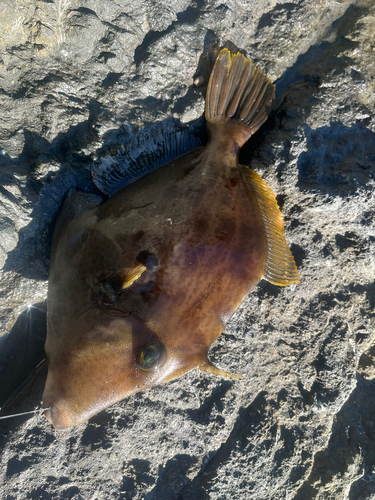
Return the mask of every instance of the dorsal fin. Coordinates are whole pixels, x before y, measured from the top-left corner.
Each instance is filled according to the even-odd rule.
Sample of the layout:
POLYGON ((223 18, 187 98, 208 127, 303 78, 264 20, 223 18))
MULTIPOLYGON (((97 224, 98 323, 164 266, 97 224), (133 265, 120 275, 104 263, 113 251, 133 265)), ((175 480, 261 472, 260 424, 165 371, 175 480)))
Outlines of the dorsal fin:
POLYGON ((109 155, 96 161, 91 168, 93 181, 98 188, 106 195, 111 196, 118 190, 140 178, 150 172, 174 159, 191 151, 201 146, 201 141, 186 129, 174 131, 159 131, 155 133, 141 134, 125 147, 123 146, 116 151, 113 155, 109 155))
POLYGON ((283 227, 284 223, 282 215, 277 204, 276 198, 272 190, 267 184, 256 172, 245 166, 241 166, 246 180, 248 182, 256 196, 266 229, 268 248, 268 256, 264 279, 274 284, 282 286, 286 286, 300 281, 299 274, 292 254, 284 236, 283 227))

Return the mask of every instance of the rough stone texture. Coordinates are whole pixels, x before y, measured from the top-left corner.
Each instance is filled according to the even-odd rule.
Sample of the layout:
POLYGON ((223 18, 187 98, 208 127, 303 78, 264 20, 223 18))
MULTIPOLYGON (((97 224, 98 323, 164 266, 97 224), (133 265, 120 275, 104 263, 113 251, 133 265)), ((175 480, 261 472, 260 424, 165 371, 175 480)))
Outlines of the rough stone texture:
MULTIPOLYGON (((0 128, 0 245, 1 283, 0 324, 3 337, 0 341, 2 404, 37 361, 45 328, 42 302, 46 295, 49 248, 53 226, 62 198, 70 185, 95 192, 87 167, 95 158, 119 143, 128 141, 137 128, 172 117, 185 123, 197 120, 202 115, 205 87, 193 87, 193 77, 203 75, 206 81, 217 49, 222 45, 243 49, 277 84, 277 101, 270 119, 242 151, 241 162, 250 164, 264 177, 277 194, 285 219, 286 237, 291 244, 301 275, 301 284, 283 289, 262 282, 243 304, 210 351, 211 360, 224 369, 244 374, 242 381, 228 381, 193 372, 169 384, 138 394, 98 415, 88 423, 66 431, 56 431, 40 416, 0 421, 0 492, 5 499, 103 499, 192 500, 219 499, 359 500, 375 498, 375 343, 374 221, 375 211, 375 8, 372 1, 293 0, 215 1, 126 2, 122 0, 2 0, 0 7, 0 98, 2 113, 0 128)), ((45 373, 42 369, 6 409, 7 413, 36 408, 40 401, 45 373)))

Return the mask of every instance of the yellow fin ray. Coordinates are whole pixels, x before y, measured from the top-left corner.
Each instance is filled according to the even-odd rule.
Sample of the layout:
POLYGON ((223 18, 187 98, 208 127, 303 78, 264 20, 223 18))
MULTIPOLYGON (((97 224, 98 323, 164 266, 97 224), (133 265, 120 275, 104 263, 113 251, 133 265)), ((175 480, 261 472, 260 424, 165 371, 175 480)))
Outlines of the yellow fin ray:
POLYGON ((123 277, 122 288, 124 289, 129 287, 136 280, 141 276, 146 269, 145 265, 140 264, 139 265, 132 269, 127 269, 123 277))
POLYGON ((242 166, 245 178, 250 185, 256 196, 265 226, 267 238, 268 250, 267 266, 264 275, 264 279, 274 284, 281 286, 286 286, 300 281, 299 274, 293 256, 285 239, 283 229, 284 223, 282 215, 277 204, 276 198, 272 190, 262 178, 255 172, 247 167, 242 166))
POLYGON ((238 375, 233 373, 222 370, 212 365, 207 359, 203 364, 198 367, 201 371, 209 373, 218 376, 228 378, 238 378, 238 379, 242 378, 242 375, 238 375))
POLYGON ((122 269, 116 273, 114 273, 108 277, 108 281, 113 282, 119 289, 123 290, 131 286, 135 280, 136 280, 143 274, 146 269, 145 265, 139 264, 132 268, 128 268, 122 269))

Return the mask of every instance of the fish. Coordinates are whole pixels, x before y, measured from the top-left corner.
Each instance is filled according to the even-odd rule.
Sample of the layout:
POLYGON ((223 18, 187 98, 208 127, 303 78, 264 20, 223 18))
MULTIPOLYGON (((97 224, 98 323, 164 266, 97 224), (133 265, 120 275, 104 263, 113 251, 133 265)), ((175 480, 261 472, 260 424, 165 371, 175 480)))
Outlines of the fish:
POLYGON ((208 359, 207 352, 243 300, 261 279, 283 286, 299 282, 299 276, 294 259, 283 233, 283 219, 272 190, 258 174, 238 161, 239 149, 266 120, 274 102, 275 85, 243 55, 223 49, 217 57, 208 84, 205 105, 205 116, 209 139, 205 147, 197 146, 196 141, 186 129, 164 139, 158 135, 148 137, 145 155, 137 157, 134 149, 124 147, 96 162, 92 169, 93 181, 107 198, 70 189, 62 206, 54 231, 51 252, 47 305, 47 335, 45 347, 48 371, 43 398, 46 418, 58 429, 65 429, 87 421, 93 415, 133 394, 170 381, 193 369, 223 377, 241 377, 214 366, 208 359))

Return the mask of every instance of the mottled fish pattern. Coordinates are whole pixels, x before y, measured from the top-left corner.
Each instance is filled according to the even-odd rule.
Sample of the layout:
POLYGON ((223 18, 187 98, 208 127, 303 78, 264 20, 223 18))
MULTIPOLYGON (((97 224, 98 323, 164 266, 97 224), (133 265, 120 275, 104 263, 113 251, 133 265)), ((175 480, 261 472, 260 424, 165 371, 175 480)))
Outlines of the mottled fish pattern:
POLYGON ((104 202, 98 197, 74 191, 68 193, 57 222, 52 245, 49 283, 46 351, 48 363, 48 374, 43 399, 46 417, 57 428, 65 428, 85 421, 98 412, 127 396, 175 378, 194 368, 222 376, 237 376, 223 371, 209 363, 206 352, 224 329, 226 324, 246 296, 262 278, 281 286, 298 282, 299 278, 293 257, 283 235, 283 220, 271 189, 254 171, 238 163, 239 149, 266 120, 274 99, 274 85, 245 56, 223 49, 217 58, 208 85, 205 114, 209 136, 208 146, 183 154, 198 145, 186 131, 173 135, 149 139, 149 161, 136 159, 133 149, 122 148, 116 153, 97 162, 93 168, 93 180, 108 198, 104 202), (165 164, 165 157, 178 156, 165 164))

